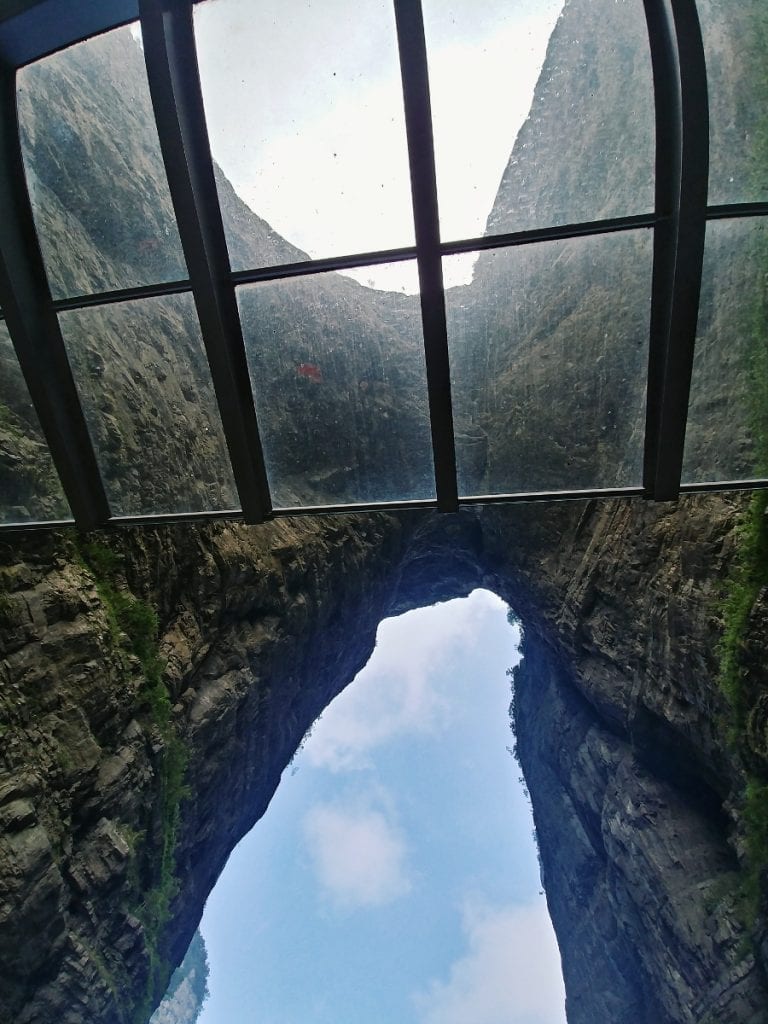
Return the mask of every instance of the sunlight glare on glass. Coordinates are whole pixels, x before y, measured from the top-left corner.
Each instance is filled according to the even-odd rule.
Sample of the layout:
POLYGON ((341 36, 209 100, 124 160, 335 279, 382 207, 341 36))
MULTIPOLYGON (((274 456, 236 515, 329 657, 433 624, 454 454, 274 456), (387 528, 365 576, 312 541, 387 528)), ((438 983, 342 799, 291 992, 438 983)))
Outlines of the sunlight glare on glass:
MULTIPOLYGON (((195 5, 195 26, 212 152, 241 199, 280 236, 312 258, 413 245, 413 224, 394 23, 389 4, 340 0, 321 5, 275 0, 257 5, 241 0, 212 0, 195 5), (269 40, 253 57, 256 39, 269 40)), ((428 4, 425 11, 437 153, 443 239, 481 235, 518 130, 526 117, 553 23, 562 4, 557 0, 519 2, 506 11, 498 2, 464 3, 439 18, 428 4)), ((417 293, 419 281, 413 265, 392 263, 385 268, 344 271, 362 284, 383 290, 417 293)), ((470 277, 446 280, 446 287, 467 283, 470 277)))
MULTIPOLYGON (((293 245, 314 258, 408 246, 414 242, 408 163, 393 7, 387 0, 333 0, 316 5, 306 0, 267 0, 256 5, 246 0, 210 0, 195 7, 195 28, 212 151, 239 195, 253 211, 293 245)), ((230 246, 238 225, 227 224, 230 246)), ((235 251, 232 264, 239 270, 238 259, 235 251)))
MULTIPOLYGON (((440 0, 426 0, 424 6, 440 215, 441 236, 444 241, 481 236, 519 129, 529 112, 535 86, 545 57, 548 41, 563 4, 561 0, 454 0, 447 4, 440 0)), ((465 280, 451 279, 451 284, 469 283, 465 280)))

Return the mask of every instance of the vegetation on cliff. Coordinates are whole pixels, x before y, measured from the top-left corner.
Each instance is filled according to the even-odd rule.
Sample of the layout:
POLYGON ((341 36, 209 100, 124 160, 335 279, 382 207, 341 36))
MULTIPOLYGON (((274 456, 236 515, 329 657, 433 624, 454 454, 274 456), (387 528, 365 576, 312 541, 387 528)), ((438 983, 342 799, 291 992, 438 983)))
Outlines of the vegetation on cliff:
POLYGON ((164 664, 158 652, 158 619, 156 609, 148 602, 135 596, 127 586, 123 572, 123 557, 115 550, 99 540, 78 539, 78 547, 84 564, 94 577, 95 585, 105 611, 113 647, 138 661, 144 679, 138 697, 148 728, 155 731, 158 738, 156 803, 152 828, 133 837, 133 868, 132 889, 137 903, 133 909, 144 928, 149 965, 149 971, 145 999, 136 1009, 135 1020, 141 1023, 145 1020, 165 982, 168 968, 160 953, 161 933, 169 919, 171 902, 179 889, 174 869, 181 802, 187 791, 184 780, 188 757, 186 747, 175 731, 171 719, 170 697, 163 679, 164 664), (149 880, 139 877, 139 863, 150 865, 149 880))
MULTIPOLYGON (((753 495, 737 530, 738 548, 722 611, 723 633, 718 650, 720 664, 719 683, 730 707, 729 740, 745 767, 745 784, 742 800, 746 865, 743 882, 748 916, 753 924, 760 908, 765 906, 765 892, 762 884, 768 865, 768 702, 765 672, 760 659, 748 645, 758 600, 768 586, 768 491, 762 490, 753 495)), ((758 473, 768 473, 768 295, 766 288, 753 295, 748 369, 750 407, 758 473)), ((768 267, 767 253, 761 252, 761 265, 768 267)))

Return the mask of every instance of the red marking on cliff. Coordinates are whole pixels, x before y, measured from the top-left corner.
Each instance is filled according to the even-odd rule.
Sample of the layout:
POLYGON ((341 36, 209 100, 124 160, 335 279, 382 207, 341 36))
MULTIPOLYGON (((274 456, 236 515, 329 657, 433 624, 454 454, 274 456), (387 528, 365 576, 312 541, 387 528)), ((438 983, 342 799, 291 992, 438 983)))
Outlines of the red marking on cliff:
POLYGON ((315 382, 322 382, 322 373, 319 367, 316 364, 302 363, 298 365, 297 370, 298 375, 315 382))

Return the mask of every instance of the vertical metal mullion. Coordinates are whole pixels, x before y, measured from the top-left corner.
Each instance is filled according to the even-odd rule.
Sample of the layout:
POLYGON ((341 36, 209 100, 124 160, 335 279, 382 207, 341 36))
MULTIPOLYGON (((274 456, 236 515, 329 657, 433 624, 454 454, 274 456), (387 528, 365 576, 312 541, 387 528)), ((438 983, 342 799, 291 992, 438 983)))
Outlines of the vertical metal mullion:
POLYGON ((424 26, 420 0, 394 0, 402 81, 414 214, 431 429, 438 508, 446 513, 458 510, 458 492, 444 289, 443 283, 435 163, 424 26))
POLYGON ((183 0, 139 0, 144 52, 152 101, 169 185, 236 484, 246 522, 261 522, 271 514, 271 500, 257 422, 242 331, 217 192, 205 119, 195 44, 191 2, 183 0))
POLYGON ((84 414, 80 402, 55 311, 37 236, 25 178, 19 135, 14 69, 1 68, 0 78, 0 301, 22 371, 55 467, 77 526, 85 530, 103 524, 110 518, 110 510, 84 414))
POLYGON ((644 471, 645 495, 656 500, 674 500, 679 495, 699 304, 705 238, 709 148, 709 121, 705 57, 695 0, 644 0, 653 66, 656 119, 656 213, 661 219, 655 230, 644 471))

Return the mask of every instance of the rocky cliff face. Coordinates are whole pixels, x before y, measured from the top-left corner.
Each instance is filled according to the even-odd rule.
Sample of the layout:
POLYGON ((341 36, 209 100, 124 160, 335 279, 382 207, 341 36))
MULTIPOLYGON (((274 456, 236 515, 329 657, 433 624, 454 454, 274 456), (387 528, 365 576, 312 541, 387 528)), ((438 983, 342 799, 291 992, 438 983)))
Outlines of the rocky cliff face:
MULTIPOLYGON (((620 503, 534 511, 512 509, 446 521, 429 515, 276 524, 256 529, 229 527, 119 535, 109 545, 124 556, 118 583, 158 606, 173 727, 189 754, 172 870, 179 885, 154 947, 169 965, 180 962, 213 885, 232 847, 264 811, 284 769, 310 723, 367 660, 381 617, 485 585, 511 602, 525 624, 525 660, 516 680, 517 745, 532 797, 549 903, 563 952, 570 1021, 761 1022, 768 994, 737 899, 742 844, 741 768, 727 748, 723 700, 715 683, 718 589, 733 553, 734 499, 705 498, 664 509, 620 503)), ((156 970, 148 950, 155 940, 145 904, 156 891, 163 834, 163 758, 168 742, 142 696, 142 668, 110 634, 108 607, 66 538, 5 547, 4 664, 3 824, 0 864, 4 941, 0 953, 4 1020, 128 1021, 160 998, 170 968, 156 970)), ((754 612, 755 630, 764 614, 762 599, 754 612)))
MULTIPOLYGON (((760 1024, 767 1019, 766 944, 757 805, 746 787, 768 777, 765 578, 747 591, 736 644, 743 685, 737 717, 718 686, 717 642, 724 629, 724 589, 745 544, 737 526, 748 499, 714 495, 664 507, 625 502, 490 509, 456 516, 390 515, 124 532, 84 540, 68 533, 17 537, 0 544, 0 1022, 18 1024, 146 1021, 195 931, 204 902, 234 845, 262 814, 307 727, 368 659, 381 618, 484 585, 507 600, 525 624, 525 660, 515 679, 516 743, 533 802, 549 904, 561 946, 571 1023, 760 1024)), ((467 490, 630 482, 637 467, 645 335, 640 241, 632 235, 601 255, 580 242, 502 266, 497 255, 482 257, 474 284, 449 295, 449 315, 463 342, 452 354, 457 389, 461 471, 467 490)), ((412 440, 424 429, 412 303, 327 275, 294 291, 291 303, 263 288, 242 304, 250 357, 275 418, 271 456, 280 465, 286 501, 395 496, 401 462, 423 471, 412 440), (324 388, 294 372, 302 362, 322 366, 324 388)), ((40 86, 48 102, 20 99, 55 287, 67 292, 135 283, 151 257, 155 273, 177 276, 168 203, 137 82, 138 48, 125 33, 93 62, 65 55, 40 86), (105 193, 121 160, 134 170, 101 219, 89 217, 86 198, 105 193), (112 64, 120 89, 98 89, 99 75, 112 64), (99 161, 82 160, 83 130, 99 161), (136 149, 120 150, 129 123, 136 149)), ((173 302, 70 320, 70 350, 113 503, 122 512, 228 505, 233 495, 191 306, 173 302)), ((571 0, 555 32, 529 121, 518 141, 488 225, 493 230, 636 211, 610 206, 622 195, 642 196, 644 118, 623 106, 647 73, 634 5, 571 0), (555 160, 567 128, 572 155, 583 136, 602 160, 555 160)), ((724 464, 755 464, 755 432, 735 388, 749 389, 759 271, 751 249, 729 240, 729 273, 705 294, 703 383, 694 411, 694 469, 725 447, 724 464), (726 447, 712 424, 735 407, 726 447)), ((0 441, 14 484, 12 505, 27 507, 50 476, 26 474, 32 422, 11 388, 2 390, 0 441)), ((222 200, 247 262, 296 258, 296 251, 244 207, 221 179, 222 200)), ((732 51, 743 22, 706 3, 721 56, 732 51)), ((725 123, 739 123, 740 88, 716 91, 725 123)))

